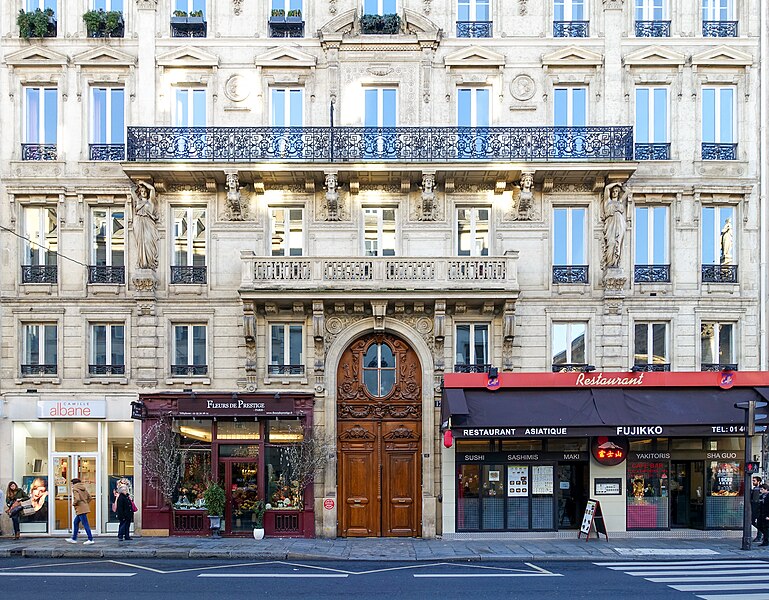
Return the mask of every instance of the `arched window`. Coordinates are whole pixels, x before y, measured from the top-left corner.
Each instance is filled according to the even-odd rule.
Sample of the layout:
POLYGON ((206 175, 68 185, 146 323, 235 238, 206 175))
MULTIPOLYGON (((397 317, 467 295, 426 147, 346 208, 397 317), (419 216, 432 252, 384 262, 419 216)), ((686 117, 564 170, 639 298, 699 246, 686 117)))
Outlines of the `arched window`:
POLYGON ((363 375, 364 383, 368 392, 375 397, 383 397, 388 395, 392 390, 395 384, 395 376, 396 372, 395 357, 392 350, 387 344, 379 342, 371 345, 366 352, 363 359, 363 375))

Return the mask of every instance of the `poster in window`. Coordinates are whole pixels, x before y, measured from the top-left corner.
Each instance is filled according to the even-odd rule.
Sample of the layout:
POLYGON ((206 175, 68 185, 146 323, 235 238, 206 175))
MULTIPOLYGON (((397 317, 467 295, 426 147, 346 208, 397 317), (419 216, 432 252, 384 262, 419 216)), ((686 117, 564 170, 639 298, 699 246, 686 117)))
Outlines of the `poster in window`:
POLYGON ((529 488, 528 467, 527 465, 509 465, 507 469, 508 481, 508 497, 527 497, 529 488))
POLYGON ((532 494, 553 495, 554 467, 551 465, 532 466, 532 494))

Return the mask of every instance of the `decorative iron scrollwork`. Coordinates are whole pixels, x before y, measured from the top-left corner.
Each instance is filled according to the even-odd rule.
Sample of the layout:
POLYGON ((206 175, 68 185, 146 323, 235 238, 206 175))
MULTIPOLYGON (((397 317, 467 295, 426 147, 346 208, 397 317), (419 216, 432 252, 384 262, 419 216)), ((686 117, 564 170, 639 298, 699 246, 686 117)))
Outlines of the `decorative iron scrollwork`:
POLYGON ((89 283, 94 284, 125 284, 125 266, 89 266, 89 283))
POLYGON ((654 20, 650 21, 642 21, 635 21, 635 37, 670 37, 670 21, 658 21, 654 20))
POLYGON ((58 273, 57 266, 53 265, 22 265, 22 283, 29 284, 57 284, 58 273))
POLYGON ((207 281, 207 266, 171 266, 171 279, 170 283, 175 284, 205 284, 207 281))
POLYGON ((717 264, 715 265, 702 265, 702 283, 737 283, 737 265, 723 265, 717 264))
POLYGON ((634 265, 634 283, 670 283, 670 265, 634 265))
POLYGON ((553 268, 553 283, 560 284, 588 284, 588 271, 589 267, 586 265, 555 265, 553 268))

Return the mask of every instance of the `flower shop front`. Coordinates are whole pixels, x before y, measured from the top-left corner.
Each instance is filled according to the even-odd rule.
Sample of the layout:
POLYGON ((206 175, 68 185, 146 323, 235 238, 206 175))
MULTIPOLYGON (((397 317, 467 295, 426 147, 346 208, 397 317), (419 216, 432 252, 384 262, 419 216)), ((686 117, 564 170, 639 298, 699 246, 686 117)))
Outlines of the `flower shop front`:
POLYGON ((142 419, 142 477, 144 488, 142 507, 143 535, 209 535, 209 522, 203 494, 211 482, 217 482, 225 491, 225 509, 221 521, 221 534, 252 536, 253 529, 263 527, 267 536, 288 537, 314 537, 314 500, 311 480, 299 475, 295 465, 297 450, 311 438, 313 419, 313 397, 308 394, 229 394, 164 393, 141 395, 136 412, 142 419))

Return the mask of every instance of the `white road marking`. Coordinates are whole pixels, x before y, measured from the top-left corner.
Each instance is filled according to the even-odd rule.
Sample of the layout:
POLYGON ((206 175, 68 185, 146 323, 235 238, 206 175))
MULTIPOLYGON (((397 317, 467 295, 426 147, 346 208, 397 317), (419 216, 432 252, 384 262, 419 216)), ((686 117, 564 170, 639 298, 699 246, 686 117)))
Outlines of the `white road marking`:
MULTIPOLYGON (((698 575, 703 573, 703 571, 689 571, 685 570, 673 571, 660 571, 629 572, 626 574, 636 577, 648 577, 673 576, 684 577, 688 575, 698 575)), ((704 571, 710 575, 733 575, 741 572, 746 575, 763 573, 769 575, 769 568, 762 569, 755 569, 741 570, 737 569, 704 571)))
POLYGON ((621 548, 613 548, 617 553, 625 555, 645 556, 654 555, 680 555, 682 556, 709 555, 720 554, 716 551, 711 549, 698 549, 686 548, 682 549, 670 548, 621 548))
POLYGON ((263 574, 249 573, 202 573, 196 576, 199 578, 347 578, 348 574, 314 573, 306 573, 302 574, 296 573, 267 573, 263 574))
POLYGON ((468 573, 448 573, 446 574, 413 574, 413 578, 479 578, 502 577, 562 577, 562 574, 554 573, 468 573))
POLYGON ((688 566, 701 565, 716 565, 721 566, 739 564, 758 564, 762 565, 767 564, 766 561, 760 560, 745 561, 727 560, 703 560, 701 561, 644 561, 640 563, 638 561, 622 562, 593 562, 596 566, 638 568, 640 564, 641 567, 687 565, 688 566))
MULTIPOLYGON (((700 592, 717 591, 734 591, 736 587, 732 584, 705 584, 691 585, 687 584, 685 585, 670 585, 671 588, 680 591, 700 592)), ((769 583, 746 583, 738 586, 740 590, 769 590, 769 583)))
POLYGON ((100 573, 52 572, 6 572, 0 572, 0 576, 21 577, 131 577, 137 574, 135 573, 108 572, 100 573))
POLYGON ((698 595, 697 597, 701 598, 704 600, 769 600, 769 594, 765 593, 758 594, 732 594, 724 595, 720 594, 716 595, 698 595))
POLYGON ((708 576, 696 577, 686 577, 684 580, 680 577, 661 577, 657 578, 651 577, 646 579, 651 582, 658 583, 670 583, 691 582, 704 582, 713 583, 723 581, 731 581, 735 582, 750 581, 767 581, 767 575, 739 575, 721 576, 713 577, 709 575, 708 576))

